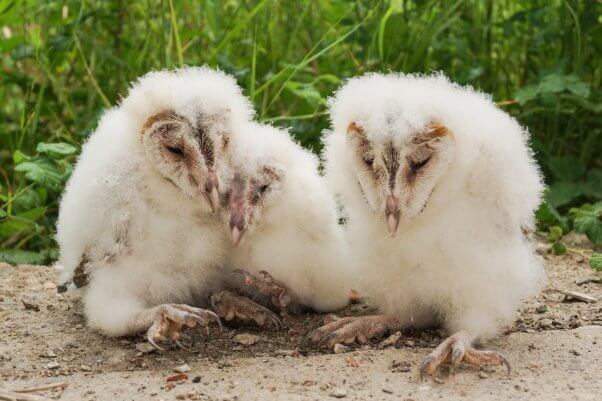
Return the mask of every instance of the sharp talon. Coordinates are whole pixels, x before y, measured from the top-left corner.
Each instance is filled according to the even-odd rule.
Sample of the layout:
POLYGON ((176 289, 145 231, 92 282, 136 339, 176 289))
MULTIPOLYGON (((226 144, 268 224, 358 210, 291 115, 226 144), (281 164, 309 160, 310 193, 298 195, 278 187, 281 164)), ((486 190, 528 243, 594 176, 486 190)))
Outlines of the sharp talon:
POLYGON ((317 346, 318 349, 324 348, 324 344, 325 345, 331 341, 335 336, 334 332, 332 332, 325 336, 321 339, 317 346))
POLYGON ((420 369, 420 377, 422 382, 423 376, 424 376, 428 373, 426 372, 430 363, 432 362, 433 358, 434 357, 430 356, 426 358, 425 358, 422 363, 420 369))
POLYGON ((511 373, 511 366, 507 358, 502 355, 501 354, 502 362, 506 367, 507 369, 507 375, 509 376, 511 373))
POLYGON ((147 341, 155 348, 160 351, 163 351, 164 349, 155 343, 155 341, 151 338, 152 337, 147 335, 147 341))

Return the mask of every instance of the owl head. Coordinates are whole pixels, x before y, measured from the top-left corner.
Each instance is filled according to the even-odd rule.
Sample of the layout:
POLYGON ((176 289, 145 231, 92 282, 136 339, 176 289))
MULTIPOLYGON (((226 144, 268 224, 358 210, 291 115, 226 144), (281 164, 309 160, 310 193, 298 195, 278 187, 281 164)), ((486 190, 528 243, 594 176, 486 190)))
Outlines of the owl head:
POLYGON ((425 111, 425 100, 419 91, 404 93, 396 83, 396 78, 379 75, 369 75, 350 81, 331 101, 331 113, 335 133, 344 136, 345 152, 366 203, 384 220, 391 235, 395 234, 400 223, 409 222, 427 208, 429 200, 451 163, 455 147, 454 135, 438 117, 425 111))
MULTIPOLYGON (((307 157, 306 152, 293 142, 286 131, 262 124, 252 123, 247 126, 248 134, 238 136, 231 144, 232 148, 229 154, 231 169, 228 173, 221 198, 224 214, 224 221, 230 231, 233 244, 237 246, 242 239, 253 235, 252 233, 260 227, 265 228, 272 224, 286 224, 290 220, 290 213, 296 213, 293 199, 300 188, 295 187, 298 181, 295 177, 307 170, 311 157, 307 157)), ((309 168, 316 168, 313 163, 309 168)))
POLYGON ((169 71, 152 72, 139 79, 122 103, 124 109, 133 120, 141 142, 146 160, 154 171, 189 198, 206 201, 213 211, 219 204, 220 171, 230 139, 238 134, 239 128, 252 118, 253 110, 233 78, 221 72, 204 67, 169 71))

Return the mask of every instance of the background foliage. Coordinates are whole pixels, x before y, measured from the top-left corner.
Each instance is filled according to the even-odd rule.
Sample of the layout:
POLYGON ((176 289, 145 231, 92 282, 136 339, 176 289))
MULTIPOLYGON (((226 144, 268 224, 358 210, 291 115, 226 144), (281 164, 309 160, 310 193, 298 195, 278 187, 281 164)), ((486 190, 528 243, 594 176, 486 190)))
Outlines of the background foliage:
POLYGON ((600 89, 602 74, 602 3, 592 0, 422 0, 340 1, 216 0, 190 1, 157 0, 73 1, 0 0, 0 233, 0 261, 44 263, 57 257, 53 234, 61 189, 70 173, 81 143, 93 130, 101 113, 126 94, 129 82, 150 69, 207 63, 234 74, 256 104, 259 119, 291 127, 299 142, 316 151, 320 149, 319 134, 327 125, 325 106, 327 96, 346 78, 369 71, 427 72, 442 69, 453 79, 491 93, 499 104, 533 132, 532 144, 550 185, 547 202, 538 213, 541 228, 549 231, 552 243, 572 228, 585 233, 600 246, 602 203, 573 208, 602 200, 602 98, 600 89))

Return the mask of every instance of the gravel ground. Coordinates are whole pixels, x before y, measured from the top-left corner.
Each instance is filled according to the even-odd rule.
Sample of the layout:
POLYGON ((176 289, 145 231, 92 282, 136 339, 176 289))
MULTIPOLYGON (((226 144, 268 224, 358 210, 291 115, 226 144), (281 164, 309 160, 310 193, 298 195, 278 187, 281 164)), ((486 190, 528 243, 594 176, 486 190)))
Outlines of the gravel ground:
MULTIPOLYGON (((150 352, 141 336, 116 339, 105 338, 86 328, 80 302, 56 293, 53 269, 44 267, 0 265, 0 401, 3 389, 24 389, 41 385, 63 383, 66 388, 37 392, 42 397, 64 400, 172 400, 181 399, 214 400, 306 400, 342 398, 352 400, 429 400, 436 399, 489 400, 508 399, 575 400, 601 400, 602 386, 602 301, 593 302, 567 301, 563 292, 574 291, 602 300, 602 286, 595 282, 577 285, 576 280, 595 276, 583 257, 591 252, 578 241, 571 246, 578 251, 559 257, 545 255, 549 283, 541 294, 525 303, 515 323, 498 339, 486 344, 487 348, 504 351, 513 366, 513 372, 507 377, 503 368, 480 370, 464 366, 451 378, 444 369, 437 377, 419 381, 418 370, 421 360, 440 342, 442 333, 437 330, 403 333, 396 345, 380 350, 378 342, 337 354, 299 354, 295 349, 303 333, 322 319, 320 315, 306 315, 287 319, 285 330, 279 333, 230 326, 221 337, 214 333, 207 337, 199 331, 187 330, 183 336, 184 349, 169 348, 163 352, 150 352)), ((347 315, 368 313, 371 308, 360 303, 342 312, 347 315)))

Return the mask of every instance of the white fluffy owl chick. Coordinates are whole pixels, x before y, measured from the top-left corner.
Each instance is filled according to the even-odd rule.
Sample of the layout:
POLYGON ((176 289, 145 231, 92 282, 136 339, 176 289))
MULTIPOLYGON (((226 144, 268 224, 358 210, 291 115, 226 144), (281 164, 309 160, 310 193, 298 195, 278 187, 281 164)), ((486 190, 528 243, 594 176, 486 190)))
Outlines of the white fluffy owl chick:
POLYGON ((331 186, 339 195, 349 217, 348 232, 352 248, 361 265, 357 280, 366 284, 365 293, 375 301, 383 315, 339 320, 310 334, 307 339, 331 346, 338 342, 362 340, 389 330, 440 324, 452 334, 424 362, 420 373, 432 374, 440 363, 451 360, 453 367, 463 360, 474 365, 508 363, 499 353, 471 349, 473 340, 490 338, 512 320, 522 300, 536 291, 544 279, 542 265, 525 234, 534 226, 534 212, 539 205, 543 187, 541 176, 528 145, 528 132, 507 114, 496 107, 489 97, 470 88, 458 86, 442 75, 423 76, 371 74, 349 80, 329 102, 333 129, 325 139, 326 174, 331 186))
POLYGON ((57 228, 57 239, 60 246, 59 283, 63 287, 84 287, 84 306, 89 326, 111 336, 119 336, 147 330, 149 340, 153 343, 162 336, 177 340, 181 326, 206 325, 215 314, 189 306, 213 284, 218 266, 222 266, 229 241, 218 215, 211 212, 218 206, 219 173, 228 142, 253 115, 253 110, 233 78, 221 72, 202 67, 148 73, 136 82, 120 105, 106 112, 95 131, 86 143, 62 199, 57 228))
POLYGON ((231 172, 224 186, 223 205, 225 222, 229 228, 234 247, 227 263, 233 268, 240 268, 248 271, 247 284, 258 288, 265 295, 269 295, 283 315, 290 302, 310 307, 318 311, 333 311, 347 304, 350 287, 346 282, 352 269, 349 251, 342 227, 338 223, 336 203, 323 178, 319 175, 317 157, 293 141, 286 130, 255 123, 248 126, 248 132, 233 139, 228 155, 231 172))

